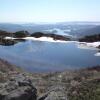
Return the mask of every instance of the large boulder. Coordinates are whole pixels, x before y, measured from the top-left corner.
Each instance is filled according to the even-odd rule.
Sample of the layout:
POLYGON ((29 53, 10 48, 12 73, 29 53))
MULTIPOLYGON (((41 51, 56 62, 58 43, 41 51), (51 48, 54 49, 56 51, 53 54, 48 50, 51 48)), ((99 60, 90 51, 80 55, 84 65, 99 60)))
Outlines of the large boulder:
POLYGON ((0 100, 37 100, 37 91, 35 87, 29 82, 31 81, 26 80, 28 81, 23 81, 19 82, 15 80, 11 81, 13 80, 9 81, 4 84, 5 83, 1 84, 0 85, 3 85, 1 86, 0 87, 1 87, 0 90, 0 100))
POLYGON ((37 90, 33 85, 33 84, 31 80, 27 75, 27 74, 22 71, 22 70, 11 64, 6 61, 5 61, 1 59, 0 60, 0 100, 37 100, 37 90))

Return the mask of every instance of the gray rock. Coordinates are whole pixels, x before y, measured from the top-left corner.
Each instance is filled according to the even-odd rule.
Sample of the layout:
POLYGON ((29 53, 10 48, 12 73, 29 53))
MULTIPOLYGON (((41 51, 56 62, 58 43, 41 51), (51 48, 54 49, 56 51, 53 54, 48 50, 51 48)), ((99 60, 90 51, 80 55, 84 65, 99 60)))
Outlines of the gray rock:
POLYGON ((7 83, 4 87, 0 89, 0 100, 37 100, 37 92, 36 87, 35 89, 33 85, 32 87, 32 84, 30 82, 26 81, 20 82, 11 81, 7 82, 7 83))
POLYGON ((63 88, 54 88, 54 89, 50 91, 38 99, 39 100, 67 100, 67 94, 63 88))

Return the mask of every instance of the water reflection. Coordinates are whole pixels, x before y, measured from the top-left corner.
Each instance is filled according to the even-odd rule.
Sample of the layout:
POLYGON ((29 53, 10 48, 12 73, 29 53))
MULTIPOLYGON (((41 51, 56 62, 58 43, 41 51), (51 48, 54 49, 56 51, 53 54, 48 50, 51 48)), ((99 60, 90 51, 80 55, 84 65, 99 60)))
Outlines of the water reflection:
POLYGON ((48 42, 32 41, 27 41, 25 42, 20 42, 12 46, 0 46, 0 57, 5 59, 12 63, 22 67, 27 70, 32 71, 52 71, 63 70, 69 68, 79 68, 91 66, 98 65, 100 65, 100 57, 97 57, 93 55, 98 51, 92 50, 80 49, 75 45, 76 44, 71 42, 67 43, 52 43, 48 42))

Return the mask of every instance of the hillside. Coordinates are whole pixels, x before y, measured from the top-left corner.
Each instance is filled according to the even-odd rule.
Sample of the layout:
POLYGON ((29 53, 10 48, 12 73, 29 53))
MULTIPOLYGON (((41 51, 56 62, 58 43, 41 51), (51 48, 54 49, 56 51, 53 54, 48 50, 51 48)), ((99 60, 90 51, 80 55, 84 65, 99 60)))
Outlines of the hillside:
POLYGON ((100 41, 100 33, 92 35, 88 35, 84 37, 79 39, 80 42, 96 42, 100 41))
POLYGON ((29 73, 16 68, 17 67, 1 59, 0 60, 0 67, 1 65, 0 72, 0 100, 100 100, 100 66, 93 67, 85 69, 77 70, 67 70, 63 72, 44 73, 29 73))
POLYGON ((76 34, 81 37, 89 35, 99 34, 100 32, 100 26, 98 25, 96 26, 85 29, 79 30, 77 32, 77 30, 73 33, 76 34))

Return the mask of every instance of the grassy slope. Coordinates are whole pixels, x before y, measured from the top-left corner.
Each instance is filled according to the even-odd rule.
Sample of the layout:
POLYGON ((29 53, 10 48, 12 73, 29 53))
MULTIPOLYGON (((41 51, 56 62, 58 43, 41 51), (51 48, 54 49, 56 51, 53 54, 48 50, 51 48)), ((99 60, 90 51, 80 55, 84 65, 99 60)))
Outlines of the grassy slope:
POLYGON ((100 100, 100 66, 90 68, 86 69, 73 71, 68 70, 63 72, 47 73, 36 73, 30 74, 28 73, 15 68, 16 67, 12 65, 5 61, 0 59, 0 83, 5 82, 10 78, 17 74, 19 75, 21 73, 28 78, 30 78, 32 81, 34 86, 37 88, 38 96, 40 96, 48 92, 48 91, 52 91, 52 89, 56 92, 59 99, 56 100, 63 100, 59 98, 62 96, 66 96, 68 100, 100 100), (55 90, 58 88, 59 88, 59 90, 55 90))

